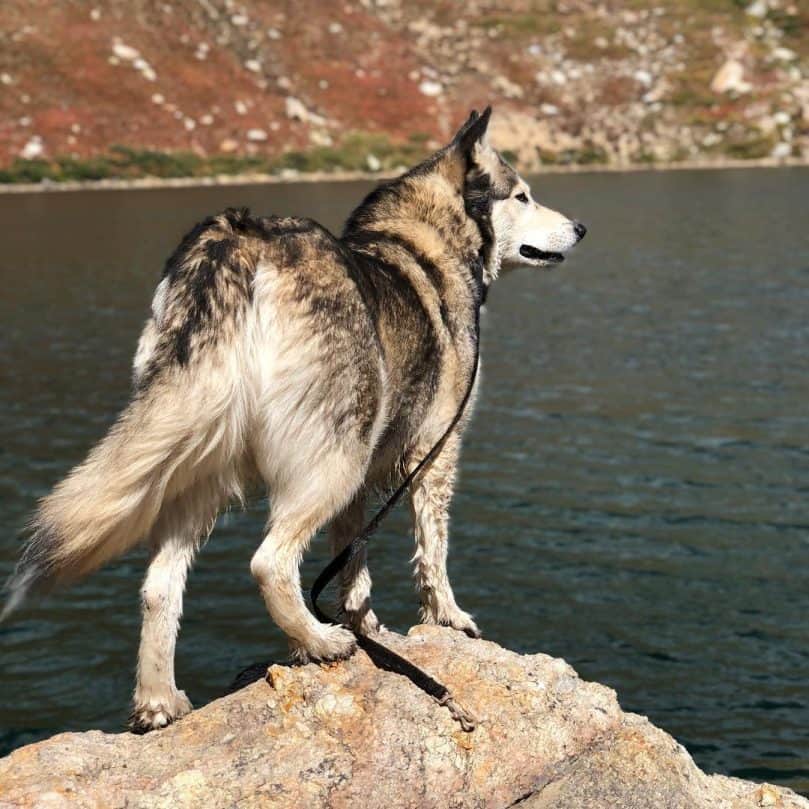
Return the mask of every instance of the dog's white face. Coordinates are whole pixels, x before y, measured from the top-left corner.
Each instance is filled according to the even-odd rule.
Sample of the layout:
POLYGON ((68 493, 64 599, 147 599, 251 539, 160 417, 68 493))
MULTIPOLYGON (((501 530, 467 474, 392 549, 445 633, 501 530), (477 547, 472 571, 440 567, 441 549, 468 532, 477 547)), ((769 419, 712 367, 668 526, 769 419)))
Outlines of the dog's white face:
POLYGON ((561 263, 566 255, 586 234, 586 229, 582 224, 536 202, 532 197, 530 187, 488 142, 485 135, 477 145, 476 159, 492 179, 494 194, 491 213, 498 269, 507 270, 522 267, 548 267, 561 263))
POLYGON ((484 273, 487 282, 491 282, 501 271, 521 267, 550 267, 562 262, 567 252, 587 234, 584 225, 534 201, 529 186, 489 143, 487 133, 491 112, 490 106, 481 116, 474 110, 448 147, 447 154, 461 154, 465 159, 467 170, 463 192, 468 213, 475 218, 492 249, 488 251, 484 273))
POLYGON ((517 176, 517 180, 507 197, 494 200, 492 208, 492 223, 495 236, 496 249, 501 269, 506 270, 523 266, 540 267, 549 267, 562 262, 565 256, 585 235, 586 229, 582 224, 534 201, 528 184, 517 176))

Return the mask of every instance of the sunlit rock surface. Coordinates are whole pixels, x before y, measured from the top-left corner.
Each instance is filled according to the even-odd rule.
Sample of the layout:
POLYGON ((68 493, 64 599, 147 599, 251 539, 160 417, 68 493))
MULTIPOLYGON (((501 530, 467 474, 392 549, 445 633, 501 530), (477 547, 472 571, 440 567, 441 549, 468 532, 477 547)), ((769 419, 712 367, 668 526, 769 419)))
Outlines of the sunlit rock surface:
POLYGON ((472 733, 464 732, 447 711, 401 676, 378 670, 362 651, 343 664, 270 667, 265 678, 196 711, 175 725, 144 737, 96 732, 63 734, 20 749, 0 761, 0 807, 293 807, 485 807, 669 809, 744 809, 763 806, 809 809, 809 802, 784 789, 701 773, 683 747, 642 717, 622 712, 612 689, 582 681, 564 661, 544 655, 519 655, 486 641, 475 641, 449 629, 417 627, 406 637, 386 632, 381 639, 445 683, 480 722, 472 733))

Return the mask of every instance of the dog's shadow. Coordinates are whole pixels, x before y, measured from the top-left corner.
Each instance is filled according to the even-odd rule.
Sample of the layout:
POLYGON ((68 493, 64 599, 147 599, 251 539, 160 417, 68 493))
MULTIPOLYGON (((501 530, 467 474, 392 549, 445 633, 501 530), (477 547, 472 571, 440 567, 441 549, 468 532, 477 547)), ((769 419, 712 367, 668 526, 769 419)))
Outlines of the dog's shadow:
POLYGON ((234 693, 260 680, 266 679, 267 671, 269 667, 275 665, 290 668, 294 666, 289 660, 281 661, 268 660, 252 664, 238 673, 227 687, 223 695, 226 696, 234 693))

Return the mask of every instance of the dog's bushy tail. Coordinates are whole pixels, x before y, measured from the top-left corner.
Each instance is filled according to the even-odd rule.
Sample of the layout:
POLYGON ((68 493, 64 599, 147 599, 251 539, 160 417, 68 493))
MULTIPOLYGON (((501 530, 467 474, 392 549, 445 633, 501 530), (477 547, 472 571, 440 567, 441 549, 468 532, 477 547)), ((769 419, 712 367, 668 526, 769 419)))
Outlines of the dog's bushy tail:
POLYGON ((220 453, 226 440, 228 396, 218 391, 214 401, 208 398, 203 408, 194 392, 177 386, 158 385, 156 390, 138 394, 101 441, 91 451, 85 461, 71 471, 40 504, 32 520, 21 559, 6 586, 7 602, 0 615, 2 621, 33 591, 45 591, 77 580, 134 547, 148 536, 165 499, 175 496, 187 486, 207 458, 220 453))

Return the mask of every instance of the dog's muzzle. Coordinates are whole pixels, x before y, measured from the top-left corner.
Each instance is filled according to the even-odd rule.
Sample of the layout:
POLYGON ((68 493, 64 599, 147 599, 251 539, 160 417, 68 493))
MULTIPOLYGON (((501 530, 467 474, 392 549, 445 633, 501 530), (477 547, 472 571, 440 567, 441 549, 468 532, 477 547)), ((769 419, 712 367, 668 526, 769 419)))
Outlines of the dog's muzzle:
POLYGON ((557 252, 549 252, 541 250, 530 245, 524 244, 519 249, 520 255, 531 260, 540 260, 552 263, 560 263, 564 261, 564 254, 557 252))
MULTIPOLYGON (((557 264, 563 262, 565 258, 564 253, 557 251, 545 251, 528 244, 524 244, 519 247, 519 252, 522 257, 535 261, 542 261, 551 264, 557 264)), ((570 223, 575 236, 575 240, 567 249, 574 246, 583 239, 587 232, 586 226, 577 220, 570 223)))

